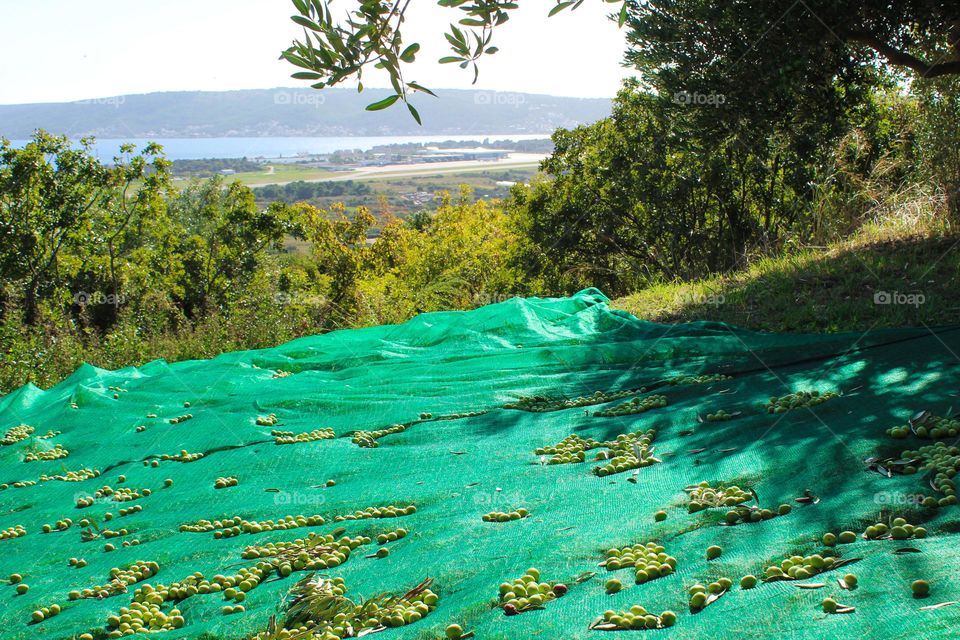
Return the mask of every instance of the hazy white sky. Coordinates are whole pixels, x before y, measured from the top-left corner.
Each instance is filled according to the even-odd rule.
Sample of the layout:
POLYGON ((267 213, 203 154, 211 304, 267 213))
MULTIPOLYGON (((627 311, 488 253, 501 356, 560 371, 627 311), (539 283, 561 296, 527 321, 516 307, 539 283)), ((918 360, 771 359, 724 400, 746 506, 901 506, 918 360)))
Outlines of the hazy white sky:
MULTIPOLYGON (((293 68, 277 57, 299 33, 299 28, 288 20, 294 9, 288 0, 158 0, 0 0, 0 104, 62 101, 169 90, 222 90, 307 85, 288 78, 293 68)), ((584 97, 611 97, 629 71, 620 66, 625 45, 623 35, 606 16, 612 6, 599 0, 590 0, 574 13, 565 12, 548 20, 545 16, 553 2, 538 0, 523 4, 494 37, 501 52, 482 61, 477 88, 584 97)), ((407 42, 418 41, 422 46, 414 72, 407 78, 433 88, 470 88, 471 74, 452 65, 438 66, 435 61, 448 52, 441 32, 459 12, 438 8, 435 0, 413 1, 407 24, 407 42)), ((338 0, 332 7, 349 7, 353 0, 338 0)), ((385 86, 368 78, 366 86, 385 86)))

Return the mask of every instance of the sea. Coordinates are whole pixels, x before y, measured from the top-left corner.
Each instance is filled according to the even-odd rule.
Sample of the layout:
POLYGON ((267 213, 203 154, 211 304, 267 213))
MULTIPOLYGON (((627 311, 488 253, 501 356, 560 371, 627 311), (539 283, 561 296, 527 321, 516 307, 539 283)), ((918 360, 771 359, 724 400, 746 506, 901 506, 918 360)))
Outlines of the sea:
MULTIPOLYGON (((479 144, 499 140, 519 141, 549 138, 549 134, 501 134, 492 133, 471 135, 390 136, 300 137, 249 137, 97 139, 93 147, 94 152, 102 161, 108 161, 118 154, 121 144, 132 143, 139 149, 151 141, 163 145, 166 157, 171 160, 217 158, 255 158, 276 159, 315 154, 325 154, 340 150, 367 150, 383 144, 432 143, 451 141, 479 144)), ((13 146, 24 146, 28 140, 12 140, 13 146)))

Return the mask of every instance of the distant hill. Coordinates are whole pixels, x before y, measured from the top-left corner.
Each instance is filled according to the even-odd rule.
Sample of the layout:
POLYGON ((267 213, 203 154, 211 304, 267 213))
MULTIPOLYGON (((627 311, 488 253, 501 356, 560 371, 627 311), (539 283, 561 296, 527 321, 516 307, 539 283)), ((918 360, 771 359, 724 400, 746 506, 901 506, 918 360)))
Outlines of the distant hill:
POLYGON ((416 95, 414 103, 424 119, 420 128, 402 105, 380 112, 365 112, 364 106, 389 94, 386 90, 366 90, 362 95, 351 89, 323 90, 279 88, 264 90, 164 92, 61 103, 0 105, 0 135, 12 139, 28 138, 37 127, 73 137, 91 135, 103 138, 176 137, 402 135, 501 133, 548 133, 557 128, 592 122, 610 114, 610 99, 585 99, 531 94, 449 89, 436 91, 438 98, 416 95))

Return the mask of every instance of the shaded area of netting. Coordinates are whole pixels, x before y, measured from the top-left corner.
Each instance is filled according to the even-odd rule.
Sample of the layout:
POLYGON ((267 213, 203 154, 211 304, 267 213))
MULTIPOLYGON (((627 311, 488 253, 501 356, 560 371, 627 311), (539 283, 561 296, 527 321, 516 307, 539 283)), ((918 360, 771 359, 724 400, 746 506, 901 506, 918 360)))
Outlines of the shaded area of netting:
MULTIPOLYGON (((405 592, 431 577, 438 602, 420 621, 375 633, 375 638, 440 638, 452 622, 484 639, 632 637, 641 632, 666 637, 955 637, 960 605, 924 610, 924 606, 960 599, 957 509, 948 503, 952 488, 900 452, 931 443, 932 427, 898 441, 885 433, 923 410, 949 417, 960 380, 960 331, 951 328, 821 336, 761 334, 710 322, 658 326, 608 308, 602 294, 592 289, 566 299, 517 299, 468 312, 424 314, 402 325, 343 331, 297 340, 272 349, 224 354, 209 361, 159 362, 112 372, 86 366, 50 391, 28 386, 0 399, 0 483, 0 573, 21 575, 28 591, 0 583, 0 637, 11 638, 106 637, 138 587, 176 584, 199 572, 209 581, 254 566, 249 548, 333 532, 360 542, 348 555, 315 575, 341 578, 353 598, 405 592), (792 507, 785 515, 727 526, 727 506, 690 511, 690 487, 704 481, 716 486, 735 484, 751 495, 740 509, 792 507), (514 616, 503 615, 499 587, 532 567, 539 569, 541 581, 565 583, 566 594, 514 616), (676 560, 675 571, 637 585, 634 568, 601 567, 608 549, 654 541, 676 560), (817 555, 860 561, 801 580, 775 580, 742 590, 739 581, 789 557, 817 555), (606 611, 625 611, 633 605, 677 614, 673 627, 646 631, 600 631, 587 628, 606 611), (928 531, 924 539, 863 539, 865 526, 900 516, 928 531), (690 610, 688 588, 727 577, 734 585, 702 610, 690 610), (137 561, 157 564, 140 583, 111 589, 111 568, 125 570, 137 561), (827 400, 773 412, 768 411, 769 398, 810 391, 827 400), (565 440, 588 444, 568 464, 549 464, 553 454, 541 450, 565 440), (337 519, 365 508, 406 507, 389 518, 337 519), (824 532, 856 531, 855 543, 824 547, 824 532), (617 436, 652 430, 653 439, 616 448, 617 436), (829 595, 855 612, 826 615, 820 602, 829 595), (928 579, 931 596, 916 600, 910 583, 928 579), (844 591, 836 580, 848 571, 857 575, 858 588, 844 591), (377 536, 402 526, 408 534, 380 545, 377 536), (522 510, 522 516, 500 523, 485 514, 522 510), (620 579, 624 589, 609 595, 608 579, 620 579), (46 607, 50 615, 33 624, 30 616, 46 607), (706 549, 717 545, 721 556, 707 561, 706 549), (225 535, 233 521, 251 523, 225 535)), ((245 592, 242 613, 224 613, 225 592, 188 593, 157 605, 162 612, 179 611, 183 626, 158 633, 161 638, 246 638, 282 617, 286 594, 307 572, 294 566, 288 577, 274 573, 245 592)), ((949 422, 935 435, 952 446, 949 422)))

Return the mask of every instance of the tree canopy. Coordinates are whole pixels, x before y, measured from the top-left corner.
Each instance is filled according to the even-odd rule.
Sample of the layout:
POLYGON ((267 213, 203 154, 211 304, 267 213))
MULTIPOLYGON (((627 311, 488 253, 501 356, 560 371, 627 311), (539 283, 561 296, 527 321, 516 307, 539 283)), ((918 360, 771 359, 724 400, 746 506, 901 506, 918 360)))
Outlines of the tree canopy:
MULTIPOLYGON (((819 100, 834 101, 833 93, 874 73, 880 66, 926 78, 960 74, 960 3, 950 0, 865 0, 854 4, 843 0, 735 0, 727 3, 708 0, 602 0, 614 7, 611 18, 626 26, 629 48, 626 57, 661 94, 688 99, 705 95, 740 96, 727 107, 755 104, 759 116, 788 107, 815 108, 819 100)), ((420 115, 408 99, 411 92, 433 93, 426 87, 405 77, 404 68, 415 60, 421 44, 404 40, 404 25, 410 0, 357 0, 342 20, 334 16, 331 0, 292 0, 297 12, 291 19, 305 31, 281 56, 301 69, 292 77, 310 81, 317 90, 356 78, 362 91, 364 70, 372 66, 386 71, 395 93, 366 107, 377 111, 403 101, 419 123, 420 115)), ((508 21, 518 2, 505 0, 437 0, 437 7, 451 11, 456 21, 443 36, 450 45, 450 54, 439 59, 440 64, 456 64, 478 76, 480 59, 499 50, 493 43, 494 30, 508 21)), ((585 0, 555 0, 547 16, 578 8, 585 0)))

